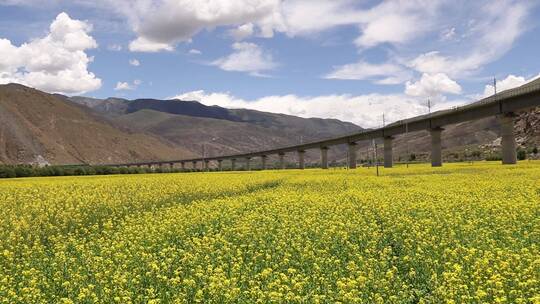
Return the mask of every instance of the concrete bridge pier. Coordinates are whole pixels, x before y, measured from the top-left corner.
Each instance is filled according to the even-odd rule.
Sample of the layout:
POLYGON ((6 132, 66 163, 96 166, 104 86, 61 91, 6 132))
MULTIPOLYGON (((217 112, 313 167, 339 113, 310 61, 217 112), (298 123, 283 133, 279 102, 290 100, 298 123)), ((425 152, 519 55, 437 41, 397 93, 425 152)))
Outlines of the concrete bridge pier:
POLYGON ((384 138, 384 167, 387 168, 392 168, 393 166, 393 141, 394 137, 388 136, 384 138))
POLYGON ((348 145, 348 165, 349 169, 356 169, 357 167, 357 144, 354 142, 349 142, 348 145))
POLYGON ((301 150, 300 150, 296 153, 298 153, 298 165, 299 169, 305 169, 305 151, 301 150))
POLYGON ((267 157, 266 155, 262 155, 261 158, 262 167, 261 168, 262 170, 266 170, 267 168, 267 157))
POLYGON ((431 161, 432 167, 441 167, 442 165, 442 153, 441 136, 442 132, 444 129, 440 127, 438 127, 430 130, 431 140, 431 161))
POLYGON ((320 148, 321 152, 321 168, 324 169, 328 169, 328 147, 322 147, 320 148))
POLYGON ((236 169, 236 159, 231 159, 231 171, 235 171, 236 169))
POLYGON ((218 160, 218 170, 221 171, 223 170, 223 168, 222 164, 223 160, 218 160))
POLYGON ((246 170, 249 171, 251 170, 251 157, 247 157, 245 158, 246 162, 246 170))
POLYGON ((501 132, 502 160, 502 164, 517 164, 516 143, 514 131, 514 113, 507 113, 499 116, 499 120, 501 128, 501 132))
POLYGON ((279 160, 279 169, 285 169, 285 161, 284 159, 285 155, 284 153, 280 153, 278 154, 279 160))

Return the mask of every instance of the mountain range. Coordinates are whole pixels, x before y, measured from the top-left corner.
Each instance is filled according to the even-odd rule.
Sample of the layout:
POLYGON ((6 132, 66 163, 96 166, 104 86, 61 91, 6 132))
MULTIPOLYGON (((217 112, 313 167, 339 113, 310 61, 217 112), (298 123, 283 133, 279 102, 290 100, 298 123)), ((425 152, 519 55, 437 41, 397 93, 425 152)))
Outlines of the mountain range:
MULTIPOLYGON (((361 126, 333 119, 307 118, 243 109, 228 109, 216 106, 208 106, 195 101, 144 99, 129 100, 118 98, 99 99, 79 96, 70 97, 57 94, 50 94, 17 84, 0 85, 0 163, 13 164, 20 163, 65 164, 87 163, 96 164, 180 159, 203 155, 208 156, 246 152, 296 144, 353 133, 362 130, 361 126)), ((470 147, 496 148, 500 132, 495 117, 449 126, 444 133, 445 153, 459 153, 470 147)), ((516 125, 519 144, 537 145, 540 137, 540 109, 535 109, 518 117, 516 125)), ((427 132, 420 132, 396 138, 396 155, 415 153, 421 155, 429 150, 429 136, 427 132)), ((346 156, 346 147, 338 147, 331 150, 329 158, 334 161, 342 161, 346 156)), ((360 143, 360 158, 366 158, 370 147, 369 143, 360 143)), ((318 161, 318 151, 307 151, 307 161, 318 161)), ((291 161, 295 156, 289 155, 291 161)))

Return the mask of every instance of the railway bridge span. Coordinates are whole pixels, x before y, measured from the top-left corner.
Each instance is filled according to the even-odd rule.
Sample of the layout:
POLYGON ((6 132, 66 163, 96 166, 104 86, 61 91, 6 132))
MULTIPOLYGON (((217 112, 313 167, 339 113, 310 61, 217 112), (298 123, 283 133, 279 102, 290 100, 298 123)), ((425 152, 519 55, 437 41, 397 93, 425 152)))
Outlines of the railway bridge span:
POLYGON ((244 160, 247 171, 251 169, 251 160, 255 158, 261 158, 262 170, 267 169, 267 158, 271 155, 277 155, 279 160, 278 168, 285 169, 284 156, 289 153, 297 153, 297 168, 305 169, 305 150, 320 149, 320 164, 323 169, 329 168, 327 151, 332 146, 344 144, 348 145, 348 167, 352 169, 357 167, 357 146, 359 142, 383 138, 384 148, 384 167, 389 168, 393 167, 393 140, 396 135, 426 130, 430 131, 431 141, 431 165, 435 167, 442 166, 442 136, 445 126, 458 123, 494 116, 498 117, 501 129, 502 164, 513 164, 517 163, 516 142, 514 131, 514 118, 518 112, 540 106, 540 78, 522 86, 501 92, 467 105, 398 121, 381 128, 367 130, 342 136, 296 145, 245 153, 209 157, 149 162, 114 164, 108 165, 115 167, 145 166, 152 167, 169 165, 171 168, 180 163, 182 169, 186 169, 186 164, 191 163, 194 169, 200 162, 205 170, 209 169, 211 161, 217 163, 217 169, 222 170, 224 161, 229 161, 231 170, 236 170, 238 160, 244 160))

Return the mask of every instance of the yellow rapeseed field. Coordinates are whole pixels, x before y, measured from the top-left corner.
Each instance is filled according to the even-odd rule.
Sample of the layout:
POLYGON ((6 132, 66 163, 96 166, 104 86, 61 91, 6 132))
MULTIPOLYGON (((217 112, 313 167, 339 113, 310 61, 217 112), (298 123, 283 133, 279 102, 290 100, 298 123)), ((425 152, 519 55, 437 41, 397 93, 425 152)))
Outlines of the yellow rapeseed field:
POLYGON ((202 173, 18 179, 0 181, 0 303, 337 303, 540 303, 540 162, 523 162, 516 166, 503 166, 498 163, 446 164, 441 169, 420 165, 382 170, 382 176, 374 177, 374 169, 338 170, 302 170, 226 173, 202 173))

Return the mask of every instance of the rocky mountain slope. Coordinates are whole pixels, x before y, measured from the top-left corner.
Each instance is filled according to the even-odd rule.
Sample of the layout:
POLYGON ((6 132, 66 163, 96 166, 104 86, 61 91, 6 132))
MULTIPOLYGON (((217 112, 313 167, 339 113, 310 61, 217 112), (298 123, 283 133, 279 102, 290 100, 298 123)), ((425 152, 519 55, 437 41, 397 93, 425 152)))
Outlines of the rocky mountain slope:
MULTIPOLYGON (((162 137, 197 154, 216 155, 253 151, 288 145, 294 145, 299 143, 337 136, 357 131, 363 129, 353 124, 333 119, 305 118, 243 109, 227 109, 216 106, 207 106, 195 101, 142 99, 132 100, 115 99, 111 98, 102 100, 83 97, 71 97, 67 99, 76 103, 87 106, 101 113, 121 126, 162 137)), ((337 151, 344 156, 345 150, 342 148, 337 151)))
POLYGON ((187 157, 194 155, 187 150, 157 137, 138 132, 133 132, 125 128, 120 128, 88 108, 67 101, 59 97, 17 84, 0 85, 0 163, 14 164, 19 163, 43 163, 60 164, 83 163, 112 163, 116 162, 154 160, 187 157))
MULTIPOLYGON (((297 144, 346 134, 362 130, 358 125, 331 119, 306 118, 242 109, 227 109, 215 106, 207 106, 194 101, 145 99, 127 100, 118 98, 98 99, 83 97, 71 97, 44 93, 21 85, 12 84, 0 86, 0 163, 50 163, 55 164, 78 163, 107 163, 177 159, 203 155, 210 156, 246 152, 297 144)), ((496 152, 500 147, 500 132, 497 119, 493 117, 446 127, 443 133, 443 146, 446 159, 462 159, 473 151, 481 151, 486 154, 496 152)), ((522 148, 529 148, 540 145, 540 108, 519 114, 516 120, 516 130, 518 145, 522 148)), ((430 139, 428 132, 419 132, 396 137, 394 156, 403 160, 410 154, 416 154, 420 159, 429 157, 430 139)), ((329 150, 329 162, 342 162, 346 159, 347 147, 339 146, 329 150)), ((370 143, 362 142, 359 146, 359 159, 371 158, 373 152, 370 143)), ((308 151, 306 156, 307 162, 318 162, 319 151, 308 151)), ((295 161, 295 155, 288 155, 289 161, 295 161)))
POLYGON ((516 120, 516 124, 515 129, 517 133, 517 142, 523 146, 527 146, 528 147, 533 146, 540 147, 540 107, 538 107, 529 111, 519 114, 516 120))
MULTIPOLYGON (((200 155, 204 149, 206 155, 216 155, 252 151, 294 144, 351 133, 361 129, 355 125, 335 120, 325 119, 307 119, 287 115, 268 113, 243 109, 226 109, 218 107, 209 107, 193 101, 140 99, 132 101, 112 98, 101 100, 82 97, 70 97, 71 101, 88 106, 110 117, 120 125, 161 136, 200 155)), ((500 131, 497 118, 492 117, 448 126, 443 133, 443 145, 445 157, 450 160, 466 159, 474 151, 481 151, 484 155, 495 154, 500 147, 500 131)), ((536 109, 520 114, 516 119, 516 127, 517 141, 521 148, 529 148, 538 144, 540 137, 540 111, 536 109)), ((396 158, 406 159, 406 155, 415 154, 421 159, 427 159, 430 151, 430 137, 427 131, 398 136, 395 141, 395 152, 396 158)), ((346 146, 336 146, 329 151, 329 161, 340 162, 346 158, 346 146)), ((362 142, 359 146, 360 158, 364 159, 372 157, 373 149, 370 143, 362 142)), ((319 156, 317 151, 308 151, 306 156, 308 161, 318 161, 319 156)), ((290 161, 294 160, 294 155, 289 155, 290 161)), ((378 146, 382 148, 382 141, 378 146)))

